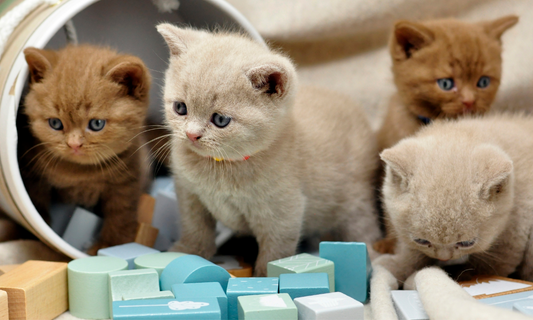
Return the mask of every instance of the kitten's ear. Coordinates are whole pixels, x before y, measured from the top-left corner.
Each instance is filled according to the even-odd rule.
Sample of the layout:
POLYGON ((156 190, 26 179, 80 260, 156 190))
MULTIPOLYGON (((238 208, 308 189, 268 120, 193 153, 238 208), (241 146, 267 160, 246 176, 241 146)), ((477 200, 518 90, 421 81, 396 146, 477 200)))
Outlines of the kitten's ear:
POLYGON ((494 195, 502 192, 504 188, 506 188, 513 172, 513 163, 509 156, 501 149, 495 146, 486 144, 474 148, 472 156, 472 160, 476 165, 476 170, 474 178, 474 183, 481 185, 480 192, 480 198, 487 199, 494 195))
POLYGON ((428 28, 422 24, 410 21, 399 21, 395 23, 392 41, 391 42, 391 51, 392 57, 398 60, 404 60, 410 58, 414 52, 430 44, 434 41, 434 33, 428 28))
POLYGON ((112 61, 109 65, 105 77, 125 87, 124 93, 137 99, 145 99, 148 94, 150 83, 150 76, 148 71, 143 62, 139 58, 131 56, 121 57, 112 61))
POLYGON ((390 177, 393 184, 399 187, 403 191, 407 190, 408 183, 412 174, 413 159, 414 153, 410 146, 405 142, 401 144, 385 150, 381 152, 380 157, 386 164, 386 175, 390 177))
POLYGON ((57 59, 57 54, 53 51, 38 49, 33 47, 29 47, 24 50, 25 59, 29 67, 29 70, 32 83, 36 83, 41 82, 47 72, 51 70, 57 59))
POLYGON ((255 67, 250 69, 245 73, 254 88, 273 97, 284 97, 288 91, 290 86, 289 71, 277 64, 268 64, 255 67))
POLYGON ((157 31, 162 35, 166 42, 170 50, 171 55, 179 55, 187 51, 188 44, 192 43, 206 37, 209 34, 205 32, 197 30, 184 28, 180 28, 168 23, 164 23, 157 25, 157 31))
POLYGON ((510 15, 494 20, 490 21, 480 22, 485 31, 490 37, 494 38, 499 41, 503 33, 517 23, 519 19, 517 15, 510 15))

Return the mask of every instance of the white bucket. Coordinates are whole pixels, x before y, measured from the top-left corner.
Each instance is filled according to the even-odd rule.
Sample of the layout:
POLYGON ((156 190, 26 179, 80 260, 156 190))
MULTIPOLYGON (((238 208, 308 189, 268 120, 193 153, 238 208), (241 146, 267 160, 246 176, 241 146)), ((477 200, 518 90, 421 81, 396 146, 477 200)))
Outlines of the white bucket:
MULTIPOLYGON (((104 44, 123 52, 138 55, 153 72, 154 83, 152 87, 150 113, 152 118, 160 119, 160 86, 167 63, 168 51, 164 42, 154 28, 158 22, 185 23, 199 28, 217 26, 238 28, 250 34, 252 38, 263 43, 262 38, 246 19, 234 8, 222 0, 180 0, 180 8, 174 13, 159 13, 151 0, 63 0, 52 6, 43 4, 25 18, 11 36, 0 61, 0 206, 11 217, 53 248, 73 258, 79 258, 87 255, 66 242, 48 226, 34 207, 22 182, 17 157, 17 142, 16 115, 28 74, 28 70, 23 53, 23 49, 30 46, 41 48, 58 48, 66 44, 61 29, 67 21, 72 19, 77 30, 80 43, 104 44)), ((12 8, 24 0, 7 0, 1 6, 12 8)), ((1 14, 7 14, 5 9, 1 14)))

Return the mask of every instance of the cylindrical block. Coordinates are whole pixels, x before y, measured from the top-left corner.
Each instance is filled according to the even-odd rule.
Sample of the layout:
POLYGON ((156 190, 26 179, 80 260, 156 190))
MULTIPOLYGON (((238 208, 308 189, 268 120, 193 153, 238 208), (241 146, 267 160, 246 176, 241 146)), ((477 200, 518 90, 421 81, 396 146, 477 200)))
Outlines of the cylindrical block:
POLYGON ((201 257, 194 255, 185 255, 171 261, 160 275, 161 290, 171 290, 173 284, 208 282, 219 282, 223 289, 226 291, 228 281, 231 276, 225 269, 201 257))
POLYGON ((135 269, 155 269, 158 273, 160 277, 164 269, 169 263, 175 259, 187 254, 176 252, 162 252, 160 253, 156 253, 144 255, 137 257, 134 261, 135 269))
POLYGON ((110 299, 109 294, 108 274, 113 271, 128 270, 128 264, 126 260, 114 257, 100 256, 94 256, 71 261, 68 265, 69 310, 73 316, 85 319, 107 319, 111 318, 109 307, 109 303, 110 299))

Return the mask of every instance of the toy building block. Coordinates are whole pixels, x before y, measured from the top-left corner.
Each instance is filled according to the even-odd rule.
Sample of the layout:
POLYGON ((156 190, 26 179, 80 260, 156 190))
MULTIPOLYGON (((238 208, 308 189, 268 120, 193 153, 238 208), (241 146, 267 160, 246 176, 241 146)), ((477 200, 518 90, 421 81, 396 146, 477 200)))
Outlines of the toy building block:
POLYGON ((94 214, 82 208, 77 207, 62 237, 65 241, 75 248, 81 251, 86 251, 94 242, 97 237, 102 225, 102 219, 94 214))
POLYGON ((219 282, 222 288, 226 289, 230 274, 224 269, 201 257, 194 255, 185 255, 175 259, 167 265, 167 266, 162 272, 160 278, 161 290, 170 290, 174 284, 188 283, 211 282, 219 282))
POLYGON ((114 257, 100 256, 92 256, 71 261, 68 265, 68 279, 69 309, 71 314, 76 317, 86 319, 107 319, 111 317, 109 306, 109 285, 108 274, 115 271, 125 270, 129 267, 126 260, 114 257))
POLYGON ((498 276, 477 276, 467 281, 461 281, 459 283, 463 289, 476 299, 485 299, 487 298, 533 290, 533 282, 507 278, 498 276))
POLYGON ((277 277, 281 274, 288 273, 320 273, 324 272, 328 274, 331 292, 335 291, 335 268, 334 263, 326 258, 317 257, 306 253, 302 253, 297 255, 269 262, 267 265, 267 276, 272 277, 277 277))
POLYGON ((9 319, 53 319, 68 309, 67 274, 67 263, 59 262, 35 261, 28 261, 6 274, 0 277, 0 290, 7 292, 8 297, 9 319))
POLYGON ((417 291, 413 290, 391 290, 391 297, 399 320, 429 320, 429 318, 423 307, 422 302, 421 302, 417 291))
POLYGON ((135 265, 134 264, 134 259, 140 256, 160 252, 157 250, 134 242, 121 245, 105 248, 98 250, 97 255, 100 256, 107 256, 120 258, 126 260, 128 264, 129 269, 133 269, 135 265))
POLYGON ((123 294, 122 300, 127 301, 132 300, 136 300, 157 299, 173 299, 175 298, 174 294, 170 291, 166 290, 168 291, 162 291, 146 293, 127 293, 123 294))
POLYGON ((113 320, 126 319, 137 319, 141 320, 150 319, 156 320, 160 319, 191 320, 221 320, 221 314, 217 299, 212 297, 198 298, 193 300, 183 301, 172 299, 135 300, 125 301, 113 301, 113 320))
POLYGON ((220 307, 221 315, 221 320, 228 320, 228 299, 224 291, 218 282, 206 282, 204 283, 194 283, 176 284, 172 286, 172 291, 175 295, 175 299, 179 301, 188 301, 193 300, 199 298, 208 297, 212 297, 217 298, 220 307))
POLYGON ((532 291, 525 291, 521 292, 490 297, 490 298, 479 299, 479 303, 480 302, 484 304, 491 305, 501 308, 512 310, 514 304, 519 302, 526 301, 531 301, 532 291))
POLYGON ((152 247, 155 245, 159 231, 158 229, 148 224, 141 222, 140 221, 137 231, 136 236, 134 242, 143 245, 147 247, 152 247))
POLYGON ((134 259, 134 264, 136 269, 144 269, 146 268, 151 269, 155 269, 158 273, 160 277, 164 269, 170 262, 179 257, 186 255, 185 253, 173 252, 161 252, 157 253, 149 254, 141 256, 134 259))
POLYGON ((179 223, 179 210, 175 193, 164 190, 159 190, 155 197, 156 201, 152 221, 152 225, 159 230, 159 235, 154 248, 164 251, 168 249, 172 243, 179 239, 180 234, 179 223))
POLYGON ((253 270, 252 266, 244 262, 244 260, 242 257, 228 256, 214 256, 210 261, 220 266, 226 270, 232 275, 236 277, 252 277, 253 270))
POLYGON ((140 223, 144 223, 150 225, 152 224, 153 215, 155 206, 155 198, 147 194, 142 194, 139 200, 137 212, 138 216, 138 222, 140 223))
POLYGON ((340 292, 335 292, 329 293, 303 297, 294 299, 294 302, 298 309, 298 320, 328 320, 332 319, 339 320, 364 320, 364 305, 360 302, 340 292))
POLYGON ((155 198, 158 193, 160 192, 158 191, 165 191, 173 193, 175 192, 174 183, 174 181, 172 177, 166 176, 161 176, 156 178, 155 178, 152 184, 152 187, 150 191, 150 195, 155 198))
POLYGON ((9 320, 8 297, 8 296, 6 291, 0 290, 0 320, 9 320))
POLYGON ((290 295, 292 299, 307 296, 321 294, 330 292, 328 276, 326 273, 299 273, 295 274, 281 274, 279 278, 279 293, 286 293, 290 295))
POLYGON ((229 279, 226 292, 228 300, 228 319, 233 320, 238 320, 238 297, 240 296, 266 294, 277 294, 279 289, 279 279, 276 277, 257 277, 253 278, 233 278, 229 279))
POLYGON ((69 222, 73 215, 76 209, 76 205, 74 204, 56 203, 52 203, 49 208, 50 216, 50 228, 58 235, 62 237, 64 234, 69 222))
POLYGON ((2 275, 20 266, 20 264, 14 264, 12 265, 4 265, 0 266, 0 275, 2 275))
POLYGON ((298 313, 297 308, 288 294, 283 293, 281 294, 274 294, 258 295, 242 296, 238 297, 238 320, 260 320, 273 319, 294 320, 298 320, 298 313))
POLYGON ((111 272, 108 274, 109 280, 109 293, 110 299, 109 303, 111 312, 112 312, 112 302, 123 300, 123 296, 126 294, 142 294, 159 293, 159 277, 157 272, 153 269, 137 269, 135 270, 124 270, 111 272))
POLYGON ((367 301, 369 296, 370 280, 372 271, 372 267, 365 243, 349 242, 328 242, 322 241, 319 246, 320 257, 333 261, 335 272, 335 291, 341 292, 363 303, 367 301))
POLYGON ((520 312, 526 315, 533 316, 533 300, 531 299, 528 300, 520 301, 513 304, 513 310, 516 311, 520 312))

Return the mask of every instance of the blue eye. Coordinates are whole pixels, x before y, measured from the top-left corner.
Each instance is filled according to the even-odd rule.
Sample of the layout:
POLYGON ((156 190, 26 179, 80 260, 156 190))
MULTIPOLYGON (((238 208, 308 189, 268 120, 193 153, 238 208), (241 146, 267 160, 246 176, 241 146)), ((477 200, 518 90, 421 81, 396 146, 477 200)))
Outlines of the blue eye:
POLYGON ((445 91, 449 91, 455 87, 453 78, 443 78, 437 80, 437 83, 440 88, 445 91))
POLYGON ((486 76, 483 76, 478 80, 477 87, 481 88, 485 88, 489 86, 490 82, 490 78, 486 76))
POLYGON ((230 117, 224 116, 217 113, 214 113, 211 120, 217 127, 222 128, 226 127, 229 123, 230 123, 231 119, 230 117))
POLYGON ((467 248, 471 247, 475 244, 476 240, 474 238, 473 240, 467 241, 463 241, 457 242, 455 246, 461 248, 467 248))
POLYGON ((185 103, 183 102, 174 102, 173 108, 174 106, 174 110, 178 115, 182 115, 182 116, 187 114, 187 108, 185 103))
POLYGON ((88 128, 93 131, 100 131, 105 127, 106 121, 107 120, 97 119, 91 119, 89 122, 88 128))
POLYGON ((431 244, 431 242, 427 240, 423 239, 422 239, 417 238, 412 240, 418 244, 426 246, 430 246, 431 244))
POLYGON ((56 118, 51 118, 47 120, 51 128, 55 130, 61 130, 63 129, 63 125, 60 119, 56 118))

